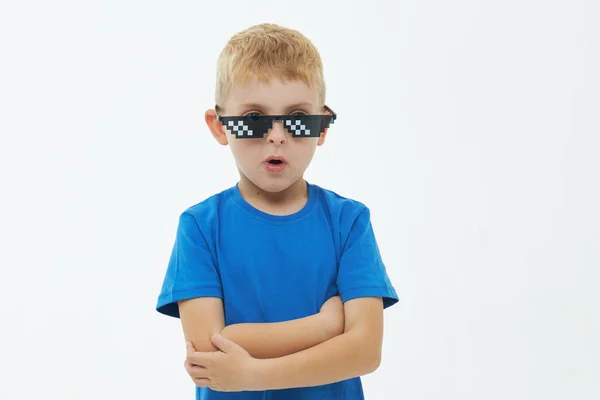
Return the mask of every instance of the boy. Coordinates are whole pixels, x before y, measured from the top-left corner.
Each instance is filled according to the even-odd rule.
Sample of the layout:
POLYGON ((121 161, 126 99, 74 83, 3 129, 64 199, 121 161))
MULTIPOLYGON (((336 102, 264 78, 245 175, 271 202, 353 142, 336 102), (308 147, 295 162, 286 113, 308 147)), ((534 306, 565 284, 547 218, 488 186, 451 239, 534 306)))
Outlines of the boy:
POLYGON ((271 24, 261 24, 234 35, 219 56, 217 71, 216 108, 205 113, 205 120, 214 138, 222 145, 230 145, 241 178, 237 184, 187 209, 180 215, 175 243, 156 308, 158 312, 181 319, 187 347, 186 370, 196 385, 196 399, 341 399, 352 400, 364 398, 360 377, 377 369, 381 358, 383 330, 383 310, 399 300, 386 272, 371 226, 369 209, 361 203, 307 182, 303 177, 317 147, 323 145, 330 125, 337 116, 325 103, 325 87, 321 59, 314 45, 299 32, 271 24))

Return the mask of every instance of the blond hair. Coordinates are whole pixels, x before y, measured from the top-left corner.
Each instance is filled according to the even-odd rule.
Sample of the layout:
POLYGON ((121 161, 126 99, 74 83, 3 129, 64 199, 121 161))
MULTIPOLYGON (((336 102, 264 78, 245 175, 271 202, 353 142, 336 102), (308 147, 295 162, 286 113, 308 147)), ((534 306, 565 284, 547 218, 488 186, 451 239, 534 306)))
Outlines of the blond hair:
POLYGON ((222 107, 232 87, 236 84, 246 84, 250 78, 254 76, 261 82, 269 82, 271 77, 276 77, 285 82, 292 80, 300 80, 311 88, 317 87, 319 106, 323 107, 325 100, 325 86, 322 62, 318 51, 311 41, 298 31, 277 25, 265 23, 253 26, 234 35, 228 42, 220 54, 217 64, 217 78, 215 94, 215 100, 217 107, 222 107))

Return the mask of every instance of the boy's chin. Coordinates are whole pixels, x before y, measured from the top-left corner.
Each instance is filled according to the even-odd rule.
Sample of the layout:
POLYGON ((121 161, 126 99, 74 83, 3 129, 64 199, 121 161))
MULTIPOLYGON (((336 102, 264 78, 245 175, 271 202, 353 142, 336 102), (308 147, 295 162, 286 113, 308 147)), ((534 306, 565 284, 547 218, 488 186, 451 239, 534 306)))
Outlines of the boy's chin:
POLYGON ((283 178, 279 179, 267 178, 262 177, 255 180, 250 180, 253 185, 266 192, 271 193, 279 193, 284 191, 288 189, 298 182, 299 179, 303 178, 301 177, 297 179, 283 178))
POLYGON ((266 192, 273 193, 273 194, 282 192, 291 187, 293 183, 283 179, 276 182, 272 182, 268 180, 266 182, 264 181, 257 185, 259 188, 266 192))

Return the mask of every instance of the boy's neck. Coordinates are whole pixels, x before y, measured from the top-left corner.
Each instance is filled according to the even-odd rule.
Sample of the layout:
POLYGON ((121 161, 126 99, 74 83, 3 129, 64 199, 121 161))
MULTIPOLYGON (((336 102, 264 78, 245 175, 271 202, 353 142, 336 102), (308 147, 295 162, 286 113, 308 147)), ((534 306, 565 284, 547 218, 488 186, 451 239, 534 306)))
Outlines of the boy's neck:
POLYGON ((265 191, 257 186, 242 174, 238 187, 241 195, 250 205, 259 210, 269 214, 282 216, 293 214, 299 211, 306 205, 308 198, 308 191, 307 184, 304 178, 299 179, 289 187, 283 191, 274 193, 265 191))

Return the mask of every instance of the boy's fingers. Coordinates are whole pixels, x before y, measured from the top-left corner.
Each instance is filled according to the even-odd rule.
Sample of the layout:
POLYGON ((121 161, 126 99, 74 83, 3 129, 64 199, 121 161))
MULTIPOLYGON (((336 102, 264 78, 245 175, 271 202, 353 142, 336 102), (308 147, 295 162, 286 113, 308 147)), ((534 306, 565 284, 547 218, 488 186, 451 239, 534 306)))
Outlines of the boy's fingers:
POLYGON ((214 358, 217 354, 217 352, 196 352, 188 355, 187 359, 192 365, 202 367, 206 367, 213 366, 215 358, 214 358))
POLYGON ((188 356, 192 354, 195 350, 192 343, 188 341, 186 343, 186 352, 188 356))
POLYGON ((189 367, 189 372, 193 375, 198 378, 208 378, 209 376, 209 372, 208 368, 204 367, 205 366, 192 364, 189 367))

